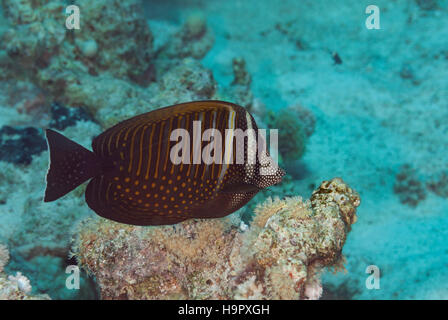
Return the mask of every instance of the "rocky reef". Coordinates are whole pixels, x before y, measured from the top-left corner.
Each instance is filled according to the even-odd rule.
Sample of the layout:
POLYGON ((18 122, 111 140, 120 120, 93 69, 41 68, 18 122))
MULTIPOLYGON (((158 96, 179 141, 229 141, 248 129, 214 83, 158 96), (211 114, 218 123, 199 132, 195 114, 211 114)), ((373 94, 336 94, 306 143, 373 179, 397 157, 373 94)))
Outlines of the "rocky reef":
POLYGON ((203 66, 199 61, 213 45, 214 37, 203 16, 195 15, 186 18, 172 37, 155 50, 153 46, 153 35, 143 12, 142 1, 77 1, 82 12, 81 30, 70 30, 65 27, 67 2, 57 2, 46 0, 1 0, 0 23, 0 142, 2 149, 0 153, 0 239, 8 245, 12 254, 11 269, 21 270, 34 283, 36 292, 45 292, 56 298, 93 298, 95 289, 82 285, 85 291, 69 292, 64 288, 65 267, 68 263, 70 231, 76 222, 91 214, 83 199, 84 186, 56 203, 43 204, 42 199, 48 160, 44 138, 40 129, 46 127, 54 128, 88 148, 92 138, 104 129, 132 116, 161 107, 180 102, 218 98, 217 85, 212 72, 203 66))
POLYGON ((96 277, 103 299, 318 299, 322 293, 320 275, 326 266, 336 270, 343 269, 342 249, 351 226, 356 220, 356 209, 360 203, 360 196, 340 179, 336 178, 324 182, 314 191, 310 199, 305 201, 300 197, 268 199, 255 209, 255 217, 249 227, 241 221, 237 213, 221 219, 201 220, 190 220, 174 226, 140 227, 121 224, 100 218, 88 218, 81 223, 75 233, 73 252, 80 266, 96 277))
MULTIPOLYGON (((295 227, 313 226, 320 231, 312 202, 295 200, 294 194, 309 198, 320 182, 328 177, 341 176, 360 192, 363 199, 362 216, 345 244, 347 274, 322 273, 323 299, 447 299, 448 255, 447 244, 448 170, 445 152, 448 148, 447 109, 448 50, 446 45, 448 1, 444 0, 384 1, 377 4, 381 12, 381 30, 364 29, 365 4, 356 0, 338 2, 285 0, 280 2, 252 0, 240 1, 110 1, 0 0, 0 233, 0 239, 9 249, 9 262, 0 274, 1 292, 12 298, 30 295, 16 288, 32 284, 31 294, 47 293, 53 299, 98 298, 94 281, 81 272, 81 290, 68 291, 65 285, 65 267, 75 262, 67 257, 74 228, 79 221, 95 215, 85 204, 82 187, 53 203, 42 203, 48 160, 42 128, 51 127, 90 149, 92 138, 123 119, 167 105, 199 99, 220 99, 243 105, 253 114, 260 128, 279 128, 282 151, 279 159, 287 174, 281 184, 262 191, 232 219, 187 222, 174 227, 140 229, 116 224, 96 218, 85 222, 77 241, 90 230, 92 244, 86 240, 85 258, 92 255, 95 266, 79 260, 93 274, 98 275, 104 298, 144 297, 144 291, 162 278, 165 292, 149 291, 148 297, 278 297, 279 287, 285 288, 281 296, 289 296, 293 281, 287 274, 268 271, 289 269, 283 255, 270 253, 260 238, 262 233, 294 257, 304 277, 294 297, 317 297, 321 291, 311 253, 287 243, 295 227), (71 4, 79 5, 81 12, 80 30, 70 30, 65 27, 66 7, 71 4), (377 265, 381 271, 381 290, 368 290, 365 285, 367 265, 377 265), (289 213, 293 207, 302 212, 299 202, 314 214, 311 219, 291 220, 289 213), (210 258, 190 256, 173 240, 186 241, 194 252, 210 254, 210 258), (265 221, 261 218, 266 207, 283 208, 265 221), (286 238, 284 243, 271 228, 274 221, 286 238), (211 265, 221 270, 235 270, 235 275, 218 275, 211 265), (205 238, 215 242, 216 248, 200 247, 205 238), (161 253, 167 262, 158 269, 156 253, 161 253), (239 266, 228 265, 240 257, 247 259, 239 266), (154 258, 153 265, 140 256, 154 258), (266 201, 277 196, 289 199, 266 201), (161 270, 165 266, 172 268, 164 274, 161 270), (272 263, 273 256, 280 261, 278 265, 272 263), (95 230, 106 238, 99 240, 95 230), (222 278, 230 285, 225 289, 222 278), (285 226, 295 221, 294 228, 285 226), (107 262, 117 263, 116 269, 107 262), (137 248, 137 238, 143 244, 137 248)), ((307 238, 311 248, 316 248, 315 238, 307 238)), ((6 249, 2 247, 0 260, 6 261, 6 249)))
POLYGON ((2 4, 5 16, 9 23, 9 27, 4 34, 2 47, 10 58, 22 68, 25 73, 36 72, 36 79, 38 83, 48 86, 49 91, 61 93, 76 84, 68 81, 67 77, 74 81, 86 74, 96 75, 105 71, 116 78, 133 79, 140 77, 146 70, 151 57, 152 47, 152 35, 142 15, 141 4, 138 0, 116 2, 98 1, 80 1, 76 3, 82 9, 83 23, 82 29, 89 32, 78 32, 64 28, 66 16, 64 3, 44 0, 34 1, 23 0, 19 1, 4 0, 2 4))
POLYGON ((155 53, 153 49, 153 36, 143 15, 142 3, 138 0, 115 2, 104 1, 82 1, 78 3, 83 12, 83 21, 82 30, 69 30, 65 28, 65 4, 45 0, 35 1, 22 0, 18 1, 2 0, 6 24, 0 28, 0 66, 4 71, 0 78, 20 80, 37 92, 22 103, 28 106, 23 112, 34 112, 39 107, 44 110, 38 114, 41 119, 49 109, 42 97, 43 93, 48 100, 57 101, 69 106, 83 106, 105 128, 134 115, 179 102, 191 100, 209 99, 213 97, 216 84, 210 71, 205 69, 197 60, 205 55, 213 43, 213 37, 203 17, 190 16, 174 37, 155 53))

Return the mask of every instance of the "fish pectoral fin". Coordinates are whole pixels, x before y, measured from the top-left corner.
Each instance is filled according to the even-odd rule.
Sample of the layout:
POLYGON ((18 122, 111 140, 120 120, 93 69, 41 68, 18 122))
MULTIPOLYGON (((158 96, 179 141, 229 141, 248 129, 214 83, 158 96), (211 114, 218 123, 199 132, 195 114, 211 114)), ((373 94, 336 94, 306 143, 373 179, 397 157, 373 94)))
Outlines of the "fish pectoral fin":
POLYGON ((260 189, 257 187, 251 184, 245 183, 237 183, 239 184, 234 184, 226 185, 223 189, 219 190, 224 193, 247 193, 258 192, 260 189))

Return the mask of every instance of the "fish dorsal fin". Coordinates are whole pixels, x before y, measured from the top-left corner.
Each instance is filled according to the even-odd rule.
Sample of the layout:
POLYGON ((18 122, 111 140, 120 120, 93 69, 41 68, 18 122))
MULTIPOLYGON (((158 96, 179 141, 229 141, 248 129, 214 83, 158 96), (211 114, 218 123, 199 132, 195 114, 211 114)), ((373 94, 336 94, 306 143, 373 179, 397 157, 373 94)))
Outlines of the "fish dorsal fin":
MULTIPOLYGON (((163 121, 172 117, 199 112, 206 112, 212 110, 235 108, 238 106, 228 102, 216 100, 205 100, 203 101, 197 101, 178 104, 162 108, 138 115, 130 119, 125 120, 111 127, 95 138, 92 142, 92 147, 93 151, 100 155, 103 155, 99 151, 101 147, 110 136, 120 137, 126 134, 124 133, 120 134, 120 132, 126 132, 126 130, 134 125, 139 124, 151 125, 158 122, 163 121)), ((113 142, 111 145, 113 150, 115 144, 113 142)))

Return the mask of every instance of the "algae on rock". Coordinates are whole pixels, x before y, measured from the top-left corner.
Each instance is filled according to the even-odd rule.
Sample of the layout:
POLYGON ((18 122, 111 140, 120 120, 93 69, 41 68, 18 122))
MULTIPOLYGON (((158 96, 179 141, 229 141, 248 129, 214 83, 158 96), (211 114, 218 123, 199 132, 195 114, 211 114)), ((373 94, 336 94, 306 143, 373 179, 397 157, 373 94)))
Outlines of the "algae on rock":
POLYGON ((9 259, 9 253, 6 246, 0 243, 0 300, 46 300, 50 299, 48 295, 32 295, 31 292, 32 288, 29 280, 21 272, 17 272, 15 276, 9 275, 8 277, 4 271, 4 266, 8 263, 9 259))
POLYGON ((304 201, 299 197, 269 200, 256 208, 256 217, 248 229, 232 220, 231 216, 220 219, 189 220, 173 226, 141 227, 121 224, 100 218, 88 219, 80 224, 76 233, 73 250, 79 264, 96 277, 103 299, 168 299, 172 298, 193 299, 318 299, 322 292, 320 274, 325 267, 342 268, 343 257, 341 252, 352 223, 356 221, 356 209, 360 203, 359 195, 340 179, 336 178, 325 182, 313 193, 311 200, 304 201))

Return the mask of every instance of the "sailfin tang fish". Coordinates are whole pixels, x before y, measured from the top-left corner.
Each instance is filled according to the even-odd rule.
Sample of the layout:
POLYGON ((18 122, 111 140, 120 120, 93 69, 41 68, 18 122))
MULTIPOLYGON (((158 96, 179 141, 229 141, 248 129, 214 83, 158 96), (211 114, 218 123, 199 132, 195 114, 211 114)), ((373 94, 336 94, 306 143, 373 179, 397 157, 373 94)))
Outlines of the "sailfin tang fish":
POLYGON ((261 142, 258 136, 258 128, 253 118, 243 107, 223 101, 197 101, 170 106, 139 115, 117 124, 93 139, 92 152, 52 130, 47 129, 46 134, 50 152, 50 163, 44 201, 53 201, 61 197, 89 179, 85 195, 88 206, 100 216, 119 222, 135 225, 159 225, 174 224, 190 218, 217 218, 230 214, 245 205, 260 190, 280 182, 285 172, 277 166, 268 166, 264 174, 260 171, 273 162, 268 153, 253 146, 261 142), (231 135, 226 135, 227 131, 239 129, 247 133, 243 140, 238 141, 231 135), (176 140, 172 140, 173 134, 180 131, 188 134, 176 140), (239 159, 238 150, 243 145, 244 162, 239 159), (256 155, 255 162, 249 162, 249 155, 256 155), (208 153, 213 161, 201 158, 208 153), (181 159, 173 162, 173 156, 181 159))

